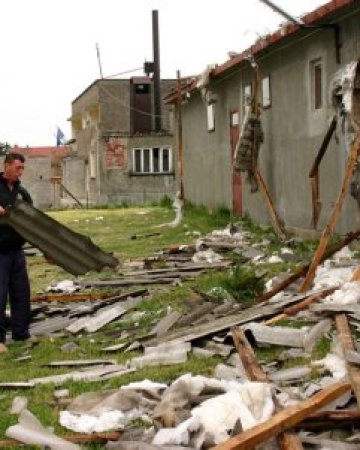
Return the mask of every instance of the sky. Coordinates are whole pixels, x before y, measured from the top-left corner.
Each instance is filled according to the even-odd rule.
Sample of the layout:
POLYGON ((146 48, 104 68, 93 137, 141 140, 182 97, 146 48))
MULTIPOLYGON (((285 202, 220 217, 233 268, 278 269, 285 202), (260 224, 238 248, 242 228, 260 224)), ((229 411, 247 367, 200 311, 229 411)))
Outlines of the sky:
MULTIPOLYGON (((71 102, 101 75, 95 45, 99 47, 103 77, 124 73, 116 77, 126 78, 143 74, 142 69, 124 74, 130 70, 142 68, 144 61, 152 61, 152 10, 159 10, 161 73, 162 78, 176 78, 176 71, 180 70, 182 76, 196 75, 203 71, 208 64, 220 64, 227 60, 229 51, 241 52, 261 36, 275 30, 285 19, 257 0, 50 0, 9 0, 0 2, 1 31, 0 42, 1 67, 0 72, 0 141, 21 146, 56 146, 55 134, 58 126, 68 139, 72 138, 69 118, 71 114, 71 102)), ((326 0, 273 0, 278 5, 296 18, 327 2, 326 0)))

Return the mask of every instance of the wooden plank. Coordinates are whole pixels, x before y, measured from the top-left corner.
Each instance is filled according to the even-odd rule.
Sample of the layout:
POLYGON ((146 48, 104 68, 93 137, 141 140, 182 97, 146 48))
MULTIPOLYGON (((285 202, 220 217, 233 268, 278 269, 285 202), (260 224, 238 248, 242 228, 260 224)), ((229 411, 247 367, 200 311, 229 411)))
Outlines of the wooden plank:
POLYGON ((348 188, 350 183, 352 174, 360 152, 360 136, 356 136, 356 137, 349 156, 341 190, 339 194, 322 235, 317 249, 315 253, 304 281, 300 289, 300 292, 305 292, 310 289, 311 284, 315 276, 316 270, 321 261, 337 221, 346 196, 348 192, 348 188))
POLYGON ((254 172, 255 177, 265 201, 269 210, 271 220, 275 231, 278 236, 282 239, 286 238, 284 227, 284 223, 279 217, 276 210, 271 198, 270 194, 263 178, 260 172, 256 166, 254 172))
MULTIPOLYGON (((306 275, 311 264, 307 264, 299 269, 269 291, 263 294, 256 299, 256 303, 261 303, 269 299, 275 295, 283 290, 291 284, 300 278, 306 275)), ((354 240, 360 237, 360 229, 355 232, 351 232, 347 234, 343 240, 337 243, 328 250, 326 252, 320 261, 322 262, 334 255, 337 252, 354 240)), ((359 280, 360 278, 360 267, 359 269, 359 280)))
POLYGON ((314 229, 316 229, 320 215, 321 207, 321 203, 319 197, 320 197, 320 193, 319 174, 317 169, 314 176, 311 179, 312 204, 312 219, 311 224, 314 229))
POLYGON ((311 178, 312 198, 312 205, 313 209, 312 220, 312 225, 315 230, 318 224, 321 208, 320 196, 319 173, 319 167, 322 160, 324 156, 337 125, 337 116, 335 113, 332 120, 326 133, 323 141, 316 156, 312 167, 310 171, 309 177, 311 178))
POLYGON ((214 447, 213 450, 249 450, 284 431, 289 429, 299 423, 311 414, 341 396, 351 389, 351 384, 339 382, 331 385, 316 394, 311 398, 303 401, 297 404, 284 409, 277 413, 268 420, 237 435, 214 447))
MULTIPOLYGON (((351 331, 348 322, 346 314, 338 314, 335 318, 336 325, 339 337, 343 351, 345 356, 348 351, 353 351, 355 350, 351 334, 351 331)), ((346 365, 351 382, 353 390, 355 394, 357 401, 358 407, 360 407, 360 368, 357 366, 347 361, 346 365)))
MULTIPOLYGON (((105 443, 108 441, 118 441, 121 437, 122 433, 116 432, 111 432, 105 433, 106 432, 102 433, 82 434, 66 435, 62 438, 72 443, 85 444, 96 443, 100 444, 105 443)), ((5 440, 0 440, 0 448, 9 448, 14 447, 19 448, 20 444, 22 449, 23 443, 14 439, 9 439, 5 440)))
POLYGON ((281 450, 303 450, 304 448, 300 439, 295 433, 287 432, 283 432, 285 433, 280 433, 277 437, 277 441, 281 450))
POLYGON ((312 304, 319 301, 324 298, 333 293, 337 288, 333 287, 325 290, 319 294, 316 294, 309 297, 293 306, 285 308, 282 314, 280 314, 264 322, 265 325, 272 325, 277 322, 281 320, 285 319, 290 315, 294 315, 298 313, 298 312, 307 308, 312 304))
MULTIPOLYGON (((242 329, 238 327, 232 327, 231 332, 234 343, 244 367, 247 375, 251 381, 268 382, 267 376, 258 362, 255 354, 242 329)), ((298 437, 292 433, 289 432, 285 433, 281 433, 276 437, 281 450, 303 450, 303 445, 298 437)), ((277 411, 282 409, 274 396, 275 410, 277 411)))
POLYGON ((244 333, 242 329, 238 327, 231 328, 231 333, 234 343, 236 349, 243 364, 248 377, 251 381, 268 382, 267 376, 257 361, 255 354, 244 333))

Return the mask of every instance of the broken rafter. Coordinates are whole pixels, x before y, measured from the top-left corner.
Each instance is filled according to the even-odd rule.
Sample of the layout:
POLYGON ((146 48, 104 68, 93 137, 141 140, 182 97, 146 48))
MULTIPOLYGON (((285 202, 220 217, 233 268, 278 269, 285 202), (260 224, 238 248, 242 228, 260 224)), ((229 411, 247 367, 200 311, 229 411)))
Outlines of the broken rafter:
MULTIPOLYGON (((256 301, 256 303, 261 303, 269 299, 278 293, 282 291, 291 284, 300 278, 305 276, 309 269, 310 265, 311 264, 307 264, 299 269, 273 288, 267 292, 261 295, 256 301)), ((360 237, 360 229, 355 232, 351 232, 347 234, 345 238, 326 251, 326 252, 321 259, 321 263, 332 256, 337 252, 354 240, 360 237)), ((359 270, 359 278, 360 276, 360 268, 359 270)))
MULTIPOLYGON (((346 353, 350 351, 354 351, 354 346, 352 338, 350 329, 347 318, 345 314, 338 314, 335 319, 338 333, 342 348, 346 360, 346 353)), ((347 361, 347 368, 349 376, 351 381, 352 387, 356 397, 358 406, 360 407, 360 368, 353 364, 347 361)))
POLYGON ((311 178, 312 194, 313 215, 312 218, 312 226, 316 229, 319 218, 321 207, 321 203, 319 199, 320 194, 319 179, 319 167, 322 160, 328 147, 330 141, 336 128, 337 122, 337 115, 335 114, 332 119, 323 141, 317 154, 315 159, 311 170, 309 176, 311 178))
POLYGON ((334 288, 329 288, 320 293, 315 294, 298 303, 295 305, 285 308, 282 313, 268 320, 263 324, 267 325, 271 325, 281 320, 286 319, 290 315, 294 315, 298 313, 298 312, 307 308, 312 304, 319 301, 332 294, 337 288, 333 287, 334 288))
POLYGON ((267 187, 263 178, 260 172, 256 166, 254 174, 262 194, 268 207, 272 223, 275 231, 278 236, 283 239, 286 237, 284 229, 284 225, 282 221, 279 217, 273 203, 267 187))
MULTIPOLYGON (((233 327, 231 330, 232 337, 237 351, 245 369, 247 375, 251 381, 264 382, 268 382, 268 377, 258 362, 255 354, 242 329, 238 327, 233 327)), ((281 450, 302 450, 303 448, 302 444, 299 438, 292 433, 281 433, 276 437, 281 450)), ((274 397, 274 399, 276 410, 282 409, 274 397)))
POLYGON ((341 396, 351 389, 351 384, 339 382, 331 385, 319 392, 312 397, 297 404, 284 409, 277 413, 268 420, 241 433, 214 447, 213 450, 249 450, 282 432, 287 430, 301 422, 311 414, 341 396))
POLYGON ((348 190, 352 174, 360 152, 360 135, 357 135, 354 142, 349 156, 341 190, 339 194, 325 228, 323 232, 317 249, 315 253, 304 281, 300 289, 300 292, 305 292, 310 289, 311 284, 315 276, 315 272, 322 259, 332 233, 335 227, 339 215, 348 190))

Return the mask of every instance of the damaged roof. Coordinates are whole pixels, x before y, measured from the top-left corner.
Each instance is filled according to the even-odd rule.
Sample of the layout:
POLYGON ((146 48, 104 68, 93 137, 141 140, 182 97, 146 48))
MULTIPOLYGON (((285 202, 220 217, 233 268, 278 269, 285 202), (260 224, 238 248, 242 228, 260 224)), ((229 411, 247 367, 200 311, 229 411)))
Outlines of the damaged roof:
MULTIPOLYGON (((325 23, 327 19, 331 23, 331 16, 335 13, 348 6, 355 4, 358 0, 332 0, 301 17, 304 27, 293 23, 287 22, 280 27, 277 31, 259 39, 254 44, 237 55, 224 63, 215 67, 210 74, 210 78, 213 79, 224 74, 227 71, 248 60, 249 56, 253 56, 293 35, 300 30, 313 25, 325 23)), ((190 78, 182 87, 183 93, 190 92, 196 90, 197 78, 190 78)), ((178 98, 178 92, 175 90, 164 98, 165 103, 173 103, 178 98)))

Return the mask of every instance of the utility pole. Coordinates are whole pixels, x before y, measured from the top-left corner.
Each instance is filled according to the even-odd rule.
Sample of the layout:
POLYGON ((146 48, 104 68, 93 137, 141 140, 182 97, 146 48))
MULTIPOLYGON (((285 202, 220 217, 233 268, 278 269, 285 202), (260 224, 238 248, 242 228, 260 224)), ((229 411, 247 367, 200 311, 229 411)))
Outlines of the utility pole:
POLYGON ((96 49, 98 62, 100 74, 100 78, 102 79, 104 78, 103 75, 101 61, 100 56, 100 52, 98 43, 96 43, 96 49))
POLYGON ((180 199, 184 201, 184 196, 183 173, 183 151, 182 128, 182 104, 181 81, 181 77, 180 70, 177 70, 177 117, 178 127, 177 131, 178 139, 178 164, 180 183, 180 199))

